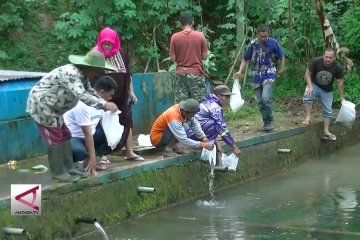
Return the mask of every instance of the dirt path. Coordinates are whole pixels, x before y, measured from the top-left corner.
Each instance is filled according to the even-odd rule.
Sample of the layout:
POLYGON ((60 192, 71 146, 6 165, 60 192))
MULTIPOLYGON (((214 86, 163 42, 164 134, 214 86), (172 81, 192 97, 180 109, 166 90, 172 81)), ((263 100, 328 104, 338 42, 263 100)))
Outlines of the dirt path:
MULTIPOLYGON (((281 131, 299 126, 305 118, 305 114, 301 99, 295 98, 291 98, 279 104, 282 111, 274 111, 274 131, 281 131)), ((258 130, 263 127, 263 123, 259 112, 253 119, 241 119, 233 121, 228 121, 227 123, 230 130, 234 136, 235 140, 237 141, 255 136, 258 136, 264 134, 264 132, 258 130)), ((321 109, 319 104, 317 102, 313 107, 312 114, 312 118, 311 123, 320 122, 322 121, 321 109)), ((334 110, 335 116, 336 116, 338 110, 334 110)))

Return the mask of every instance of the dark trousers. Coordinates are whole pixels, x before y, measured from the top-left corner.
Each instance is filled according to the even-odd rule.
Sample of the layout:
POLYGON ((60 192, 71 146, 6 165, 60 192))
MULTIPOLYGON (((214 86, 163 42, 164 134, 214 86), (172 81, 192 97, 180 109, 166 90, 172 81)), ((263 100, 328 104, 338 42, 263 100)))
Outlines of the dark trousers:
MULTIPOLYGON (((96 131, 93 136, 95 148, 96 156, 100 157, 106 155, 109 151, 109 149, 105 134, 101 126, 99 124, 96 129, 96 131)), ((74 138, 71 138, 71 145, 73 157, 73 162, 82 161, 88 158, 89 154, 85 144, 85 139, 72 137, 74 138)))

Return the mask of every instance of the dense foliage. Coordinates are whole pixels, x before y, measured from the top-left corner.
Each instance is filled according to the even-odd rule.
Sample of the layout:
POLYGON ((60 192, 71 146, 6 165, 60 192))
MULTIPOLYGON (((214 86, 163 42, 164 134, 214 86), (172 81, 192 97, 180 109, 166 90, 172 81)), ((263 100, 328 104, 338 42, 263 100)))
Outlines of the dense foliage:
POLYGON ((360 6, 357 7, 349 8, 340 19, 340 31, 344 45, 348 46, 351 50, 352 56, 357 59, 360 59, 360 33, 359 35, 360 29, 360 6))
MULTIPOLYGON (((84 54, 95 45, 98 30, 106 26, 111 26, 121 34, 122 46, 130 53, 133 72, 156 71, 168 71, 172 64, 168 59, 168 48, 171 34, 179 29, 178 16, 183 10, 191 11, 195 17, 196 28, 204 32, 209 42, 211 57, 206 63, 208 78, 222 81, 227 75, 242 42, 246 38, 246 46, 254 35, 254 30, 259 24, 266 23, 272 27, 272 35, 280 41, 287 54, 287 72, 292 74, 284 77, 292 79, 291 83, 295 83, 295 91, 279 83, 280 95, 290 93, 299 94, 296 87, 302 88, 303 73, 307 63, 310 59, 323 53, 323 36, 314 7, 314 0, 254 0, 250 1, 238 0, 201 0, 197 1, 183 0, 90 0, 10 0, 0 4, 0 68, 36 71, 46 71, 66 62, 69 54, 84 54)), ((356 0, 325 0, 324 4, 326 12, 340 45, 350 48, 350 56, 355 62, 355 67, 360 59, 360 34, 360 2, 356 0)), ((356 72, 350 76, 359 85, 359 79, 356 72)), ((360 93, 355 91, 350 98, 359 99, 360 93)))

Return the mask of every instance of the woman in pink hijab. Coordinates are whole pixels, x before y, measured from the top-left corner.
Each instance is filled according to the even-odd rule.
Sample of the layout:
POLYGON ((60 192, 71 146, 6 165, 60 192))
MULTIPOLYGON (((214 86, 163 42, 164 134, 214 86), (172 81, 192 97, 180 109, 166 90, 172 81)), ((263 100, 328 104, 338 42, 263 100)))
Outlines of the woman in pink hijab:
MULTIPOLYGON (((108 27, 107 27, 99 31, 97 43, 94 49, 100 52, 105 56, 106 60, 116 66, 117 71, 112 73, 106 73, 117 81, 118 88, 112 100, 118 107, 121 112, 119 121, 124 127, 124 132, 121 140, 117 148, 120 149, 125 145, 126 151, 126 160, 138 161, 142 161, 145 159, 139 155, 137 155, 133 152, 132 135, 132 121, 131 106, 138 101, 133 89, 131 74, 129 70, 129 63, 127 54, 121 47, 120 39, 116 31, 108 27), (128 101, 130 96, 130 103, 128 101)), ((107 159, 103 159, 102 162, 110 163, 107 159)))

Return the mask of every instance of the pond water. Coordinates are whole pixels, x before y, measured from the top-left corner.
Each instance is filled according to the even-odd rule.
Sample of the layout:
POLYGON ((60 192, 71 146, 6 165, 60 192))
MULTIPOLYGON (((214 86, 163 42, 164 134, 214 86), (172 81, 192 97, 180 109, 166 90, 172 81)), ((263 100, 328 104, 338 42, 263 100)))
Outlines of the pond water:
MULTIPOLYGON (((312 239, 321 240, 342 239, 347 240, 360 239, 360 209, 359 205, 360 197, 360 144, 337 151, 333 154, 319 159, 313 160, 291 170, 257 180, 247 184, 215 193, 213 201, 205 198, 170 208, 136 219, 109 227, 105 229, 110 239, 127 240, 193 240, 197 239, 216 240, 224 240, 229 239, 243 240, 254 239, 258 240, 267 239, 281 240, 289 239, 294 240, 312 239)), ((83 239, 101 239, 98 232, 83 239)))

